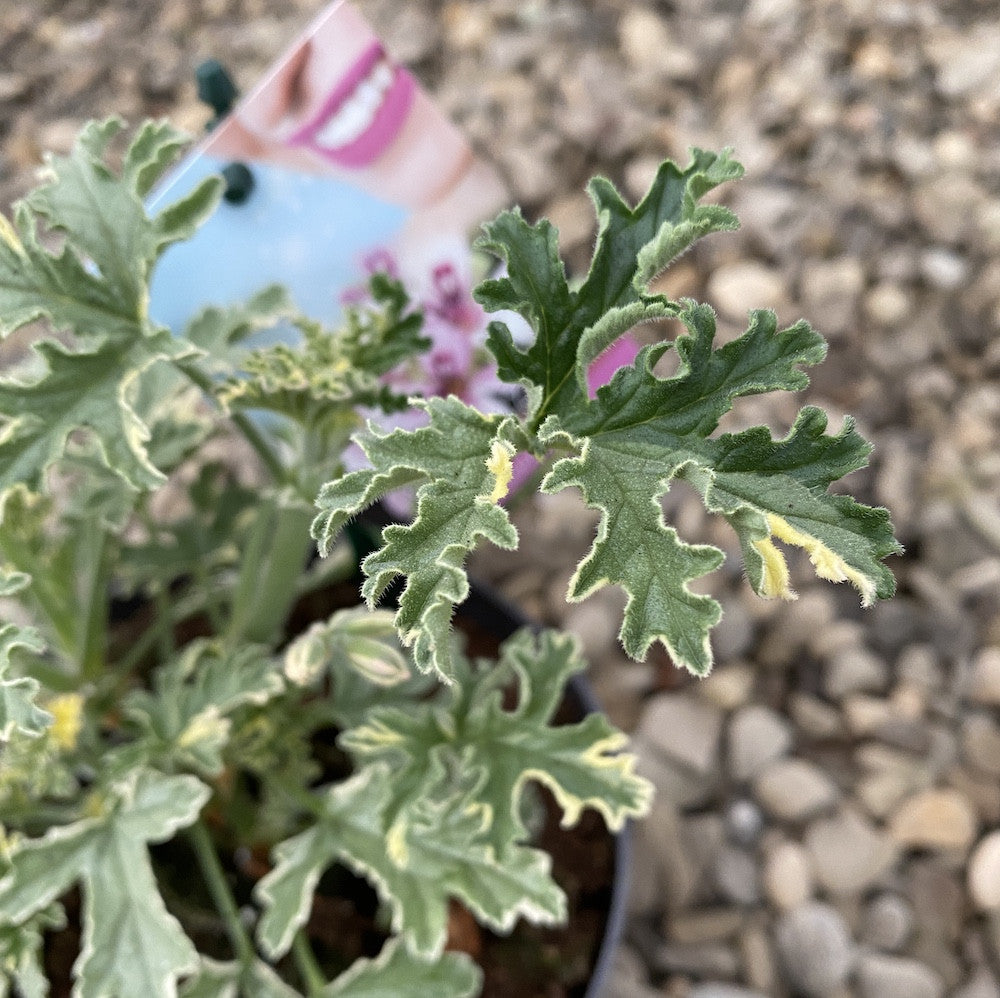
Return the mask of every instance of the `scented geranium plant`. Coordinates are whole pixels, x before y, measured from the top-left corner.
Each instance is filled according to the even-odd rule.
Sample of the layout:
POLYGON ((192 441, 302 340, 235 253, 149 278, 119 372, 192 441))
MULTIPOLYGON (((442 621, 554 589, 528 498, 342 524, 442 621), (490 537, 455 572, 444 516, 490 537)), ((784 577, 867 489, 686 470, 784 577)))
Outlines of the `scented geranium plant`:
POLYGON ((771 312, 753 311, 745 334, 717 348, 711 308, 650 292, 650 282, 700 236, 737 226, 731 212, 699 199, 742 171, 729 156, 697 151, 686 169, 665 162, 643 200, 631 208, 605 179, 591 182, 598 232, 590 273, 574 289, 566 279, 553 226, 507 211, 487 226, 481 244, 504 264, 504 276, 479 284, 474 298, 486 311, 521 315, 533 333, 525 343, 493 321, 486 344, 509 395, 524 400, 505 414, 486 413, 458 397, 401 395, 402 372, 430 345, 401 287, 388 276, 373 277, 370 300, 330 330, 299 316, 279 289, 266 289, 242 307, 206 310, 177 336, 147 314, 149 277, 165 248, 192 235, 217 202, 222 181, 210 179, 153 218, 143 201, 183 144, 166 124, 146 124, 117 158, 111 155, 119 123, 86 126, 70 156, 49 159, 41 186, 0 219, 0 332, 44 327, 0 381, 0 954, 5 994, 46 995, 45 939, 69 919, 79 922, 73 994, 87 996, 256 995, 475 995, 481 972, 466 955, 445 951, 449 903, 461 902, 486 926, 504 933, 520 918, 555 925, 565 916, 565 898, 529 831, 533 783, 547 787, 568 825, 595 808, 613 831, 648 808, 651 788, 635 774, 624 736, 599 715, 558 727, 551 721, 568 677, 584 668, 575 640, 558 632, 516 633, 493 663, 468 659, 451 621, 469 590, 464 559, 480 542, 515 549, 519 537, 505 505, 517 454, 539 461, 543 493, 574 487, 601 518, 591 547, 568 587, 571 601, 612 583, 628 594, 619 638, 635 659, 661 641, 680 668, 705 676, 719 604, 689 587, 724 560, 717 548, 684 542, 664 519, 660 501, 673 479, 685 479, 738 536, 748 582, 760 596, 793 598, 781 544, 804 548, 820 576, 855 586, 866 606, 894 589, 883 559, 898 549, 886 514, 828 488, 870 453, 850 422, 828 435, 824 413, 808 406, 779 440, 763 427, 721 434, 718 422, 740 396, 803 387, 825 344, 803 321, 780 331, 771 312), (319 879, 337 863, 369 879, 383 907, 388 938, 381 953, 338 973, 318 960, 305 930, 319 879), (357 568, 344 528, 382 498, 405 487, 416 497, 411 518, 384 528, 361 563, 365 603, 292 626, 293 610, 357 568), (587 370, 634 326, 650 319, 677 319, 678 336, 645 347, 592 397, 587 370), (250 856, 259 878, 250 898, 237 898, 221 856, 250 856), (298 342, 254 348, 251 334, 279 322, 298 329, 298 342), (222 950, 198 951, 206 924, 221 926, 222 950), (657 361, 671 348, 679 356, 675 374, 658 374, 657 361), (397 608, 377 608, 393 582, 400 581, 397 608), (362 448, 364 465, 344 470, 349 446, 362 448), (335 777, 317 746, 343 762, 335 777))

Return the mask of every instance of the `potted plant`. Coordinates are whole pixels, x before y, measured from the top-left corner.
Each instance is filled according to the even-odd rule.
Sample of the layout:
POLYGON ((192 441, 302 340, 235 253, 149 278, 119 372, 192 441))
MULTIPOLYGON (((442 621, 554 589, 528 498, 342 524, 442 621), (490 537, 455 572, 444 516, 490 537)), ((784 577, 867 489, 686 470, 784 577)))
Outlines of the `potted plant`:
POLYGON ((44 996, 69 922, 75 996, 478 994, 481 973, 465 954, 445 950, 456 902, 499 933, 523 919, 549 925, 563 919, 566 901, 534 839, 541 785, 571 826, 589 808, 615 830, 648 808, 650 787, 634 773, 624 736, 596 713, 564 726, 551 723, 567 680, 584 665, 569 635, 520 631, 503 643, 496 663, 467 656, 451 622, 469 590, 463 559, 481 540, 512 549, 518 537, 504 504, 519 453, 542 462, 541 491, 577 487, 601 516, 594 543, 569 585, 573 601, 610 582, 629 593, 619 637, 634 658, 662 641, 679 667, 704 676, 720 607, 688 584, 721 564, 720 550, 686 543, 663 520, 659 500, 673 478, 685 478, 738 535, 749 584, 763 596, 793 598, 780 542, 804 548, 821 576, 855 585, 866 605, 894 590, 882 558, 898 549, 886 513, 827 490, 834 480, 865 463, 869 448, 848 422, 832 436, 819 409, 804 407, 788 435, 776 441, 765 427, 717 434, 718 421, 740 395, 801 388, 825 344, 803 321, 779 332, 773 314, 755 310, 742 337, 716 349, 712 309, 650 292, 648 283, 699 236, 736 226, 730 211, 699 198, 742 170, 729 156, 697 151, 686 169, 665 162, 646 197, 633 209, 601 178, 590 185, 599 223, 592 269, 575 291, 567 283, 552 226, 507 211, 486 227, 482 245, 505 263, 505 275, 479 284, 475 296, 487 310, 519 312, 535 332, 522 346, 498 320, 487 339, 502 381, 523 388, 524 406, 506 415, 486 415, 456 397, 400 397, 388 375, 427 345, 402 289, 385 276, 372 279, 373 308, 352 310, 334 331, 298 316, 279 290, 268 288, 241 308, 206 310, 178 337, 151 322, 146 308, 150 275, 164 248, 191 235, 217 202, 221 182, 213 178, 152 218, 142 201, 183 143, 167 124, 145 124, 112 169, 109 150, 119 122, 87 125, 69 157, 49 159, 43 183, 0 222, 0 330, 5 334, 41 319, 49 331, 0 383, 0 558, 4 619, 0 632, 0 945, 8 992, 44 996), (389 937, 379 955, 346 965, 307 929, 315 900, 351 870, 374 886, 372 919, 389 937), (393 489, 415 489, 413 518, 383 528, 362 563, 364 608, 332 601, 357 566, 345 527, 393 489), (680 335, 642 348, 592 399, 586 389, 589 365, 638 322, 678 319, 680 335), (280 319, 300 329, 301 345, 251 346, 249 334, 280 319), (364 417, 403 410, 423 412, 423 425, 389 430, 364 417), (676 374, 659 376, 656 362, 672 346, 680 359, 676 374), (353 436, 367 463, 347 472, 343 457, 353 436), (373 609, 398 582, 398 608, 373 609))

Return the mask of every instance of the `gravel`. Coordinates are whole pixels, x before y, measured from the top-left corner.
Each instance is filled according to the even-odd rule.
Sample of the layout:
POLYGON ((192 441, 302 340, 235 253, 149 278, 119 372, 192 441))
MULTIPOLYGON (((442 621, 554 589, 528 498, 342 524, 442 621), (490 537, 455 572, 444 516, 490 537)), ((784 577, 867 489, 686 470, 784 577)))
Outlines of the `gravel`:
MULTIPOLYGON (((747 3, 631 0, 368 0, 361 8, 503 175, 528 217, 549 211, 560 221, 571 268, 580 273, 592 245, 584 182, 599 171, 636 196, 663 155, 684 161, 688 146, 734 147, 749 176, 720 195, 744 220, 740 232, 705 239, 668 274, 671 289, 715 304, 723 338, 738 334, 749 307, 773 306, 784 325, 806 315, 831 340, 829 355, 802 396, 744 400, 734 417, 785 432, 802 400, 826 408, 834 425, 849 411, 875 445, 871 466, 845 483, 862 501, 889 506, 907 553, 890 561, 900 586, 896 600, 862 612, 851 592, 817 581, 801 560, 792 565, 796 604, 766 604, 750 594, 735 557, 707 585, 734 617, 721 639, 716 675, 701 684, 677 674, 659 651, 642 668, 626 665, 613 639, 620 602, 604 595, 565 609, 564 583, 589 544, 595 521, 568 491, 517 513, 524 558, 484 551, 473 566, 548 624, 568 621, 593 654, 592 679, 614 720, 635 730, 644 772, 658 783, 662 799, 635 849, 634 916, 654 937, 624 951, 608 994, 708 998, 809 995, 992 998, 999 993, 997 733, 1000 729, 1000 117, 1000 32, 992 3, 967 0, 751 0, 747 3), (672 918, 681 926, 743 926, 714 940, 671 937, 672 918)), ((0 203, 28 190, 43 147, 65 151, 81 122, 92 116, 164 114, 196 133, 207 118, 194 93, 193 69, 204 57, 222 55, 245 88, 320 7, 318 0, 216 0, 185 4, 78 0, 65 4, 0 4, 0 203)), ((664 500, 668 517, 688 539, 733 545, 731 534, 705 516, 694 494, 676 488, 664 500)))

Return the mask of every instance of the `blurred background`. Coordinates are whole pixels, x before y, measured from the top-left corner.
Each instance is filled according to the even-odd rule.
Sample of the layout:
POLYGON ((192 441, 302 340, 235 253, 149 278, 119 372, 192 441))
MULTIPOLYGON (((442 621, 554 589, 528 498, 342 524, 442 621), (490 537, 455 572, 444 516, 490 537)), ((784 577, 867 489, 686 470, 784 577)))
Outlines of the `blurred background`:
MULTIPOLYGON (((583 185, 597 171, 637 198, 664 156, 686 162, 688 147, 733 147, 748 176, 719 194, 744 222, 740 233, 709 236, 664 278, 665 291, 709 301, 719 312, 723 337, 737 336, 751 307, 772 307, 783 326, 805 316, 830 340, 830 354, 803 395, 741 401, 734 426, 763 422, 783 434, 804 400, 828 410, 833 428, 848 411, 875 446, 871 465, 844 484, 864 502, 888 506, 907 553, 890 561, 900 586, 896 599, 862 612, 855 592, 816 581, 807 562, 793 563, 797 603, 765 603, 750 594, 735 556, 707 584, 726 609, 714 639, 717 667, 708 681, 686 681, 662 658, 629 665, 615 645, 621 598, 607 589, 575 607, 563 603, 566 584, 593 531, 594 519, 568 491, 518 510, 522 553, 481 551, 474 567, 537 618, 574 629, 591 653, 593 685, 614 719, 634 733, 645 771, 661 789, 653 816, 637 830, 630 925, 607 996, 692 998, 1000 996, 1000 301, 1000 20, 994 0, 413 0, 359 0, 357 6, 502 176, 529 218, 545 213, 558 225, 571 267, 586 267, 595 223, 583 185)), ((220 58, 245 90, 323 6, 318 0, 196 0, 167 4, 118 0, 39 1, 0 6, 0 205, 28 191, 43 150, 67 151, 85 119, 117 113, 134 123, 161 114, 197 135, 210 115, 195 95, 194 68, 206 57, 220 58)), ((680 485, 665 498, 666 513, 686 539, 713 541, 736 556, 734 538, 680 485)))

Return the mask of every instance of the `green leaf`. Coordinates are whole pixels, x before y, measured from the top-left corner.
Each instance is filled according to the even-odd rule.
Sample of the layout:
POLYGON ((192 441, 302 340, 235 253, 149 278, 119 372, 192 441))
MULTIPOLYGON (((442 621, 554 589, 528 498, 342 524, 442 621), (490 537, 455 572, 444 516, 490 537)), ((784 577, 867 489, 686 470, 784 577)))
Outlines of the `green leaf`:
POLYGON ((260 960, 255 960, 245 968, 236 962, 221 962, 202 956, 200 967, 196 975, 186 981, 180 990, 181 998, 301 998, 298 991, 287 985, 269 965, 260 960))
POLYGON ((478 774, 482 782, 475 795, 488 817, 487 837, 499 856, 527 836, 520 815, 525 783, 534 779, 550 789, 564 813, 563 826, 573 826, 584 808, 598 809, 611 829, 617 832, 629 817, 640 817, 648 808, 651 792, 648 782, 634 774, 635 758, 620 752, 628 740, 599 713, 573 724, 554 726, 551 722, 571 675, 586 668, 575 639, 547 631, 536 637, 523 630, 503 644, 498 665, 483 663, 474 668, 458 658, 459 681, 436 702, 373 709, 364 723, 343 733, 338 742, 362 765, 383 761, 393 772, 392 800, 387 813, 396 821, 407 822, 407 812, 427 792, 427 774, 439 768, 478 774), (502 682, 516 676, 519 698, 514 709, 504 709, 502 682))
POLYGON ((15 994, 22 998, 45 998, 49 993, 49 984, 46 977, 43 959, 44 951, 44 931, 62 929, 66 923, 64 911, 60 905, 54 904, 19 925, 0 925, 0 995, 4 998, 10 993, 7 988, 7 980, 16 987, 15 994))
POLYGON ((156 670, 153 692, 138 691, 131 694, 125 704, 126 713, 141 729, 153 757, 191 768, 207 777, 217 775, 223 767, 222 753, 229 740, 233 714, 239 707, 264 704, 284 690, 284 683, 276 661, 262 647, 246 646, 228 652, 216 642, 197 640, 188 645, 178 657, 156 670))
POLYGON ((110 995, 148 995, 152 998, 171 998, 176 992, 177 978, 197 969, 197 954, 174 917, 168 913, 159 894, 145 844, 163 841, 194 821, 209 795, 208 788, 191 776, 165 776, 150 770, 136 770, 111 791, 100 817, 87 818, 66 826, 52 828, 41 838, 21 841, 12 852, 10 869, 0 880, 0 922, 19 923, 45 908, 78 881, 84 886, 83 947, 74 967, 77 994, 82 998, 110 995))
POLYGON ((479 284, 474 296, 489 312, 510 309, 525 317, 537 336, 527 351, 518 349, 504 323, 491 323, 489 345, 498 360, 500 378, 526 385, 531 403, 528 420, 537 428, 551 412, 565 416, 587 400, 586 377, 588 365, 626 331, 641 322, 674 314, 674 304, 648 291, 649 282, 696 239, 711 232, 736 228, 738 224, 731 212, 717 205, 698 206, 697 200, 718 184, 742 176, 742 167, 728 156, 694 149, 692 161, 684 171, 668 160, 661 166, 647 195, 631 210, 607 180, 595 177, 588 189, 597 213, 598 233, 591 269, 577 292, 570 291, 559 255, 556 231, 546 219, 530 227, 517 212, 506 212, 487 226, 478 246, 499 256, 506 263, 506 276, 479 284))
POLYGON ((120 176, 107 167, 108 146, 122 125, 111 120, 86 126, 69 157, 48 160, 45 183, 17 206, 14 225, 0 225, 0 333, 4 335, 35 319, 48 319, 54 329, 75 334, 72 344, 44 339, 33 346, 44 373, 34 381, 0 379, 0 492, 21 481, 36 489, 46 468, 62 455, 70 433, 83 429, 95 439, 103 461, 134 488, 153 488, 165 478, 149 457, 150 428, 135 408, 142 375, 159 360, 177 361, 193 355, 195 348, 154 325, 148 317, 148 281, 154 264, 167 246, 191 235, 215 205, 219 192, 219 179, 208 180, 180 202, 149 218, 142 197, 179 149, 181 137, 166 125, 146 124, 126 151, 120 176), (52 252, 40 244, 37 231, 43 225, 64 236, 62 248, 52 252))
POLYGON ((146 445, 151 433, 132 407, 130 395, 134 384, 146 368, 161 359, 178 358, 190 353, 190 348, 163 330, 124 346, 110 342, 90 350, 72 350, 55 341, 43 340, 32 347, 45 364, 45 374, 30 384, 10 379, 0 379, 0 418, 6 422, 0 442, 0 489, 5 490, 20 482, 38 490, 44 470, 64 453, 68 436, 75 430, 85 429, 98 441, 104 461, 133 487, 150 489, 164 482, 165 476, 149 462, 146 445))
POLYGON ((46 646, 35 629, 8 623, 0 626, 0 743, 8 741, 15 731, 28 736, 40 736, 52 722, 52 715, 39 707, 34 702, 40 690, 40 685, 36 679, 26 676, 10 678, 8 674, 11 664, 11 654, 17 647, 38 656, 46 646))
POLYGON ((468 580, 463 566, 466 553, 483 537, 502 548, 516 548, 517 534, 505 510, 497 504, 509 481, 510 461, 519 440, 514 419, 485 416, 453 397, 413 401, 429 413, 430 424, 414 431, 399 430, 380 435, 374 427, 360 442, 373 466, 324 485, 316 504, 321 510, 311 529, 325 555, 342 524, 396 487, 423 482, 417 492, 417 515, 412 525, 392 525, 383 531, 383 546, 365 558, 362 567, 367 577, 362 592, 372 606, 397 576, 407 577, 395 622, 405 644, 414 646, 414 662, 421 671, 435 671, 447 682, 451 673, 450 623, 454 605, 467 598, 468 580))
POLYGON ((413 955, 399 939, 390 939, 375 960, 359 959, 345 972, 320 992, 321 998, 398 998, 402 995, 412 998, 470 998, 480 993, 482 973, 469 957, 460 953, 445 953, 435 960, 422 959, 413 955))
POLYGON ((189 237, 214 208, 222 190, 219 178, 208 178, 186 197, 150 220, 142 203, 151 183, 165 170, 181 146, 181 136, 167 125, 145 124, 126 151, 122 178, 115 176, 105 163, 107 146, 122 126, 113 119, 84 127, 70 156, 48 159, 45 184, 17 206, 13 227, 4 222, 0 242, 0 335, 5 335, 35 319, 48 317, 57 329, 68 329, 83 337, 109 338, 119 342, 134 338, 137 328, 146 324, 147 282, 154 263, 170 244, 189 237), (36 239, 39 222, 66 235, 66 244, 57 252, 48 252, 36 239), (89 269, 83 261, 90 260, 95 268, 89 269))
POLYGON ((385 814, 392 794, 393 774, 388 767, 376 763, 325 793, 317 823, 301 834, 280 844, 274 851, 275 868, 258 884, 257 897, 265 910, 258 927, 258 943, 271 958, 285 954, 297 929, 307 920, 315 887, 324 869, 338 859, 370 880, 391 911, 392 931, 402 934, 418 957, 431 958, 441 954, 447 931, 448 897, 457 897, 485 924, 499 932, 509 932, 519 915, 541 924, 558 924, 565 916, 565 897, 549 875, 550 857, 538 850, 518 846, 499 859, 487 840, 486 816, 469 792, 472 788, 438 770, 431 781, 432 791, 410 809, 405 826, 397 822, 391 830, 385 814))
POLYGON ((549 493, 575 484, 588 504, 601 512, 597 538, 570 583, 569 599, 579 601, 608 582, 623 586, 629 597, 620 636, 627 653, 640 658, 654 641, 661 640, 677 663, 702 676, 712 666, 708 634, 721 613, 715 600, 692 593, 687 583, 719 566, 723 554, 713 547, 686 545, 664 521, 659 501, 674 477, 685 477, 700 490, 710 511, 722 513, 740 534, 749 580, 761 595, 791 595, 774 578, 784 563, 768 536, 782 534, 776 516, 816 542, 820 574, 835 581, 849 580, 860 589, 864 602, 893 593, 893 578, 880 559, 898 550, 886 513, 826 492, 833 480, 864 464, 870 447, 847 425, 838 437, 824 436, 825 417, 816 409, 804 409, 789 436, 775 443, 765 427, 709 438, 736 397, 804 386, 807 380, 797 367, 823 358, 824 342, 803 322, 778 332, 772 312, 752 312, 749 329, 738 339, 714 350, 715 319, 709 306, 687 303, 680 315, 688 330, 676 343, 682 364, 674 377, 660 380, 651 369, 667 345, 645 347, 632 367, 621 369, 590 406, 564 421, 552 416, 539 434, 545 443, 571 448, 576 454, 558 461, 540 486, 549 493))

